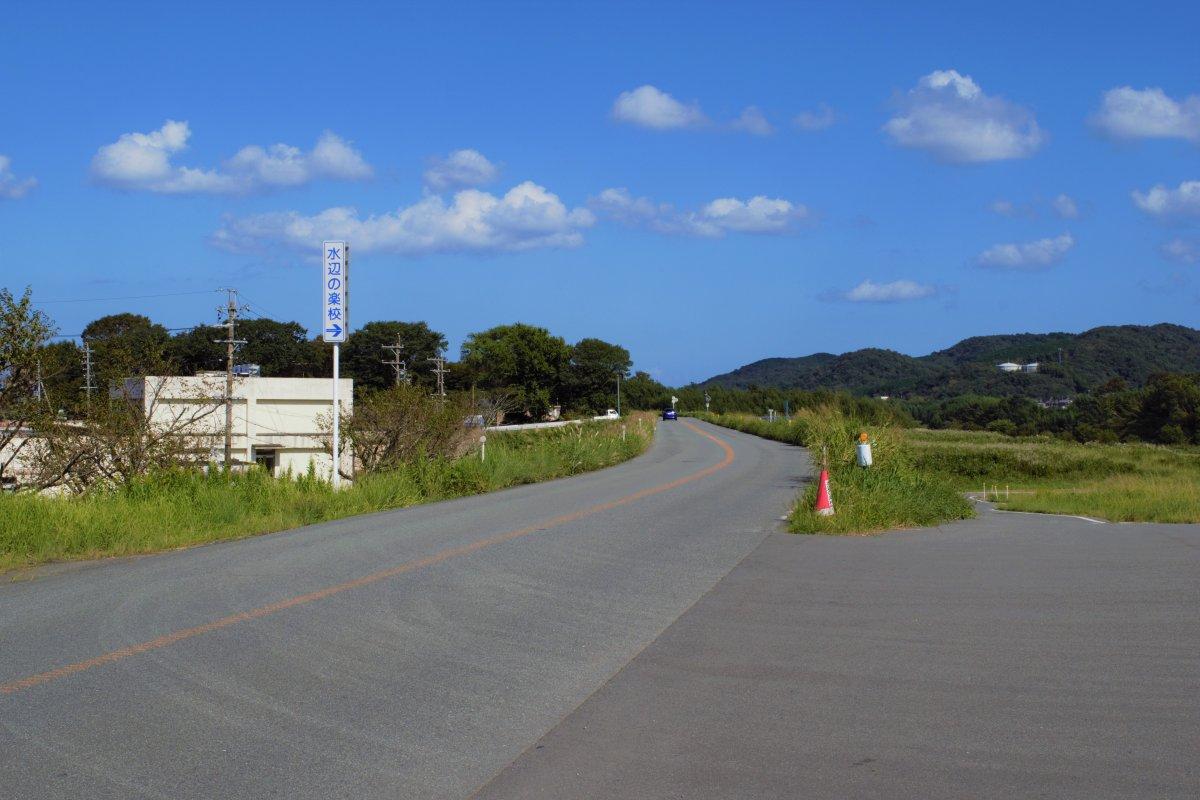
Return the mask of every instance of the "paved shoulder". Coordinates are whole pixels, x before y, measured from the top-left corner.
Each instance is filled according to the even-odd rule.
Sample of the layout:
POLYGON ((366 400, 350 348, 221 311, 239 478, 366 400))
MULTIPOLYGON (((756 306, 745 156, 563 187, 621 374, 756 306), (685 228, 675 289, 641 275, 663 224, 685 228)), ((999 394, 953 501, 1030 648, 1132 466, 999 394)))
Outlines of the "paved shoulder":
POLYGON ((1200 526, 1092 525, 1084 521, 1040 516, 990 514, 945 528, 866 538, 771 536, 604 688, 479 793, 479 798, 947 798, 1200 798, 1200 615, 1200 526))

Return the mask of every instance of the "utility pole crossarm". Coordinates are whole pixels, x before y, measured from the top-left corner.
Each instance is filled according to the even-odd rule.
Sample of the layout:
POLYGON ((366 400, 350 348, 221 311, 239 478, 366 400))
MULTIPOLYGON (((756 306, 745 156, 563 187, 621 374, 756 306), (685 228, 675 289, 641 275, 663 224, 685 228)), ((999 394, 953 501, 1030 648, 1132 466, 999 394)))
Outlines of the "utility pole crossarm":
POLYGON ((426 359, 435 365, 432 370, 436 377, 436 394, 444 401, 446 395, 444 378, 448 371, 445 367, 446 359, 441 355, 426 359))
POLYGON ((94 352, 89 343, 84 340, 83 344, 85 381, 83 388, 89 405, 95 386, 93 380, 93 366, 92 357, 94 352))
POLYGON ((398 333, 396 337, 396 343, 392 345, 383 345, 382 349, 389 351, 393 354, 392 360, 385 360, 380 363, 387 365, 392 366, 395 373, 395 386, 410 383, 407 368, 407 361, 400 358, 400 355, 404 348, 401 335, 398 333))

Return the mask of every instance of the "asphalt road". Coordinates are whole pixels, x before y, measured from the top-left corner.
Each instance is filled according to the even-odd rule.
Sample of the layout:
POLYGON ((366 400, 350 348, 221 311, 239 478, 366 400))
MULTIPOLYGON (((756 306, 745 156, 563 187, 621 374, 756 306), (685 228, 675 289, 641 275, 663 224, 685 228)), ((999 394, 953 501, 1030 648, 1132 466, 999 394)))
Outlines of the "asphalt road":
POLYGON ((0 586, 0 798, 449 798, 469 795, 582 703, 775 529, 808 466, 800 450, 721 431, 722 443, 681 422, 663 424, 651 452, 624 465, 577 478, 428 506, 350 519, 279 534, 144 558, 90 564, 0 586))
POLYGON ((942 528, 866 538, 800 537, 777 533, 777 521, 808 469, 802 451, 724 430, 664 423, 653 451, 626 465, 577 479, 155 557, 77 567, 0 588, 0 797, 133 797, 840 798, 1196 798, 1200 793, 1200 526, 1095 525, 1081 520, 993 513, 942 528))

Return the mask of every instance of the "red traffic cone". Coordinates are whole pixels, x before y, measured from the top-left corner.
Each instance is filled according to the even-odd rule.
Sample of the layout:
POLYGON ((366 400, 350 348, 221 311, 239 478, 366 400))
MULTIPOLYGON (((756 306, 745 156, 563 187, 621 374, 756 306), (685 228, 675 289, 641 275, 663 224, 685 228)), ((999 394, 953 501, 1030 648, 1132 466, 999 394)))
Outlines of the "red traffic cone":
POLYGON ((829 482, 829 474, 827 470, 822 470, 820 474, 818 491, 815 512, 821 516, 830 516, 834 514, 834 509, 832 501, 829 482))

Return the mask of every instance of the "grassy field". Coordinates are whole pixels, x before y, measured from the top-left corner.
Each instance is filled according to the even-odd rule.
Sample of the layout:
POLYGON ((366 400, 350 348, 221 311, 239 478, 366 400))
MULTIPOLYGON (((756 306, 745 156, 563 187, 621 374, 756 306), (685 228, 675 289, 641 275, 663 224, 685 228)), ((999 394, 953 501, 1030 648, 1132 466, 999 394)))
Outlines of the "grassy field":
POLYGON ((768 422, 752 416, 737 414, 696 414, 699 418, 727 427, 767 438, 808 447, 818 469, 823 453, 827 454, 835 512, 834 516, 819 516, 814 511, 817 487, 815 482, 809 485, 799 498, 789 518, 789 530, 799 533, 864 534, 891 529, 935 525, 945 521, 970 517, 973 513, 971 505, 955 485, 941 476, 928 474, 916 468, 909 443, 902 430, 891 426, 865 424, 830 408, 800 411, 789 420, 768 422), (856 465, 854 445, 860 432, 867 432, 872 442, 875 466, 865 470, 856 465))
POLYGON ((1138 444, 1081 444, 1042 437, 1013 438, 999 434, 979 432, 915 430, 906 433, 917 469, 954 485, 957 489, 986 495, 1002 509, 1085 515, 1113 521, 1200 522, 1200 448, 1138 444))
POLYGON ((474 454, 455 460, 437 460, 411 465, 395 471, 362 477, 350 487, 335 493, 327 483, 311 477, 273 479, 260 471, 230 475, 180 471, 150 476, 123 489, 67 498, 21 494, 0 496, 0 571, 51 561, 146 553, 288 529, 328 520, 474 494, 573 475, 620 463, 645 451, 654 436, 654 415, 640 414, 626 418, 627 435, 622 438, 622 424, 594 423, 539 431, 496 433, 488 437, 486 462, 474 454))

